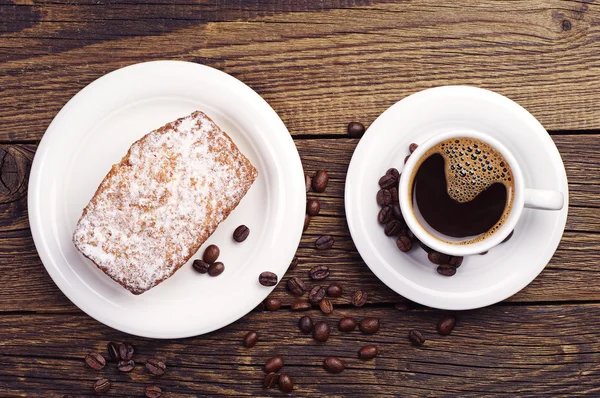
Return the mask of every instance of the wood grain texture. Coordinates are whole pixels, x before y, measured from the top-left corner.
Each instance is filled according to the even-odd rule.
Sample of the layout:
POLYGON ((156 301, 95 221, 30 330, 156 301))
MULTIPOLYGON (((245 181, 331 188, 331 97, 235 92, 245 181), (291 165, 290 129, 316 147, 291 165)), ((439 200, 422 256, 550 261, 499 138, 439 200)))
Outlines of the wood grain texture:
POLYGON ((83 2, 79 4, 63 1, 33 3, 26 1, 0 3, 0 110, 0 140, 39 140, 55 114, 72 96, 87 84, 110 71, 133 63, 157 59, 171 59, 197 62, 218 68, 242 80, 264 97, 278 113, 294 135, 343 135, 346 122, 357 119, 369 124, 386 108, 411 93, 435 86, 453 84, 475 85, 500 92, 522 104, 549 129, 600 129, 600 115, 596 110, 600 87, 597 83, 597 71, 600 67, 600 6, 597 2, 560 0, 544 1, 472 1, 442 5, 435 0, 393 2, 381 1, 202 1, 182 2, 83 2))

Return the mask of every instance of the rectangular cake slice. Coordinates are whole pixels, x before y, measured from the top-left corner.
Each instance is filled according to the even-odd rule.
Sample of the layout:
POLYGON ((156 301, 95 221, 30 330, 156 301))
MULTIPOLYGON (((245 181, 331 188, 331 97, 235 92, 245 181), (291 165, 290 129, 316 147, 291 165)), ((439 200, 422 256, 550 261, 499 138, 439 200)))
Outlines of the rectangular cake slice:
POLYGON ((73 241, 77 249, 110 277, 134 294, 141 294, 167 279, 191 257, 239 203, 257 177, 257 170, 226 134, 204 113, 198 111, 179 119, 151 132, 133 144, 121 161, 113 166, 84 210, 74 233, 73 241))

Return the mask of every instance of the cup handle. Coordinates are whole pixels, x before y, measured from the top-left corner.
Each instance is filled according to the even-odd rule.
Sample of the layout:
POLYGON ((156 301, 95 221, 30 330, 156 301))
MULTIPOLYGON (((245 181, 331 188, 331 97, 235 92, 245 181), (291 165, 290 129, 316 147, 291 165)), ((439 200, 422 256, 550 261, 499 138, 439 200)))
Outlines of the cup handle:
POLYGON ((546 210, 559 210, 563 208, 564 204, 564 197, 562 192, 558 191, 550 190, 532 189, 526 188, 524 194, 524 207, 528 208, 546 210))

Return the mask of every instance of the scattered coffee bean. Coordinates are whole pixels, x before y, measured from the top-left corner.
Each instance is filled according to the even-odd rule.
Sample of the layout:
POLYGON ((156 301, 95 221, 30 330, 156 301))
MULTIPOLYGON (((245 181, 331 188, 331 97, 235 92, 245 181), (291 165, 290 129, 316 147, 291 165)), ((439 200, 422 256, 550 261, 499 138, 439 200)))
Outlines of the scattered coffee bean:
POLYGON ((259 337, 257 332, 253 331, 249 331, 245 336, 243 342, 244 347, 249 348, 251 348, 255 346, 257 342, 259 337))
POLYGON ((319 250, 323 250, 328 249, 332 247, 334 243, 334 238, 330 235, 324 235, 320 237, 315 241, 315 247, 319 250))
POLYGON ((314 324, 313 333, 313 337, 316 341, 321 342, 325 342, 329 338, 330 332, 330 328, 327 322, 323 321, 319 321, 314 324))
POLYGON ((352 138, 361 138, 365 131, 365 127, 362 123, 356 122, 350 122, 347 127, 348 135, 352 138))
POLYGON ((147 398, 160 398, 162 394, 162 390, 157 386, 147 386, 145 390, 145 394, 147 398))
POLYGON ((400 311, 407 311, 411 308, 409 303, 407 302, 401 302, 395 304, 395 308, 400 311))
POLYGON ((245 241, 249 235, 250 231, 248 227, 245 225, 240 225, 234 230, 233 237, 234 240, 239 243, 245 241))
POLYGON ((280 370, 284 365, 284 362, 282 357, 280 356, 276 356, 271 358, 265 363, 264 368, 266 373, 276 372, 280 370))
POLYGON ((309 226, 310 222, 310 216, 307 214, 305 214, 304 224, 303 228, 303 232, 307 230, 309 226))
POLYGON ((297 257, 294 257, 291 262, 289 266, 289 268, 290 270, 296 268, 296 265, 297 267, 299 261, 297 257))
POLYGON ((316 280, 322 280, 326 278, 330 275, 329 269, 327 266, 321 265, 320 266, 316 266, 311 268, 309 272, 309 275, 311 279, 316 280))
POLYGON ((316 199, 309 199, 307 202, 307 208, 306 208, 308 216, 315 216, 319 214, 320 210, 320 202, 316 199))
POLYGON ((393 219, 386 224, 385 224, 384 228, 384 232, 386 236, 392 236, 396 235, 401 231, 403 226, 401 222, 395 219, 393 219))
POLYGON ((399 203, 398 189, 395 187, 393 188, 391 188, 390 191, 392 198, 392 202, 395 203, 399 203))
POLYGON ((404 219, 402 214, 400 205, 398 203, 394 203, 392 206, 392 215, 396 220, 400 221, 403 226, 405 223, 404 219))
POLYGON ((118 363, 118 370, 126 373, 132 371, 135 367, 135 362, 132 360, 123 360, 118 363))
POLYGON ((342 331, 343 332, 349 332, 355 330, 357 325, 357 321, 355 318, 349 317, 344 317, 339 320, 338 325, 338 330, 342 331))
POLYGON ((313 304, 318 304, 325 296, 326 291, 324 287, 318 285, 313 287, 309 293, 308 297, 309 301, 313 304))
POLYGON ((415 345, 420 346, 424 344, 425 340, 425 339, 420 331, 416 330, 411 330, 408 335, 408 337, 411 343, 415 345))
POLYGON ((363 347, 358 351, 358 355, 360 359, 367 360, 372 359, 376 357, 378 353, 378 349, 377 346, 373 345, 367 345, 363 347))
POLYGON ((281 300, 280 300, 276 298, 267 298, 264 303, 265 305, 265 309, 268 311, 276 311, 280 309, 281 307, 281 300))
POLYGON ((281 391, 285 393, 289 393, 293 391, 293 387, 294 385, 293 381, 289 375, 285 374, 281 374, 278 381, 279 387, 281 391))
POLYGON ((91 368, 95 370, 101 370, 106 364, 106 362, 105 358, 101 355, 95 352, 90 352, 90 353, 86 355, 85 360, 86 364, 91 368))
POLYGON ((311 309, 312 307, 311 303, 307 300, 302 299, 298 300, 297 300, 292 303, 290 309, 293 311, 305 311, 311 309))
POLYGON ((413 242, 417 240, 416 237, 412 231, 408 228, 406 228, 406 236, 413 241, 413 242))
POLYGON ((415 143, 411 143, 409 147, 409 150, 411 154, 418 148, 418 145, 415 143))
POLYGON ((327 291, 327 295, 330 297, 336 298, 342 296, 343 292, 343 290, 342 286, 336 283, 335 283, 328 285, 327 291))
POLYGON ((509 234, 501 243, 505 243, 506 242, 509 240, 510 240, 514 233, 514 230, 512 230, 509 234))
POLYGON ((460 267, 461 266, 463 261, 463 257, 461 256, 451 256, 449 261, 448 264, 453 266, 456 268, 460 267))
POLYGON ((257 307, 253 310, 260 312, 266 311, 265 310, 265 306, 264 302, 262 302, 257 305, 257 307))
POLYGON ((208 263, 211 264, 215 262, 218 258, 220 254, 220 250, 217 245, 211 244, 205 250, 203 254, 203 260, 208 263))
POLYGON ((107 345, 108 353, 111 361, 116 362, 120 361, 119 347, 117 343, 113 342, 109 342, 107 345))
POLYGON ((398 180, 394 175, 390 174, 385 174, 387 175, 382 176, 379 181, 379 186, 383 189, 389 189, 397 186, 398 182, 398 180))
POLYGON ((456 267, 453 266, 448 264, 442 264, 437 267, 437 270, 438 274, 449 277, 455 275, 456 271, 456 267))
POLYGON ((413 245, 413 243, 411 239, 405 235, 399 235, 396 242, 398 248, 403 252, 408 252, 412 249, 413 245))
POLYGON ((376 199, 378 205, 381 206, 386 206, 391 204, 392 202, 392 195, 389 189, 382 189, 377 192, 376 199))
POLYGON ((156 376, 160 376, 164 374, 166 370, 166 364, 161 360, 157 358, 152 357, 147 359, 145 365, 148 371, 152 374, 156 376))
POLYGON ((223 273, 225 268, 223 263, 221 262, 215 262, 209 266, 208 275, 212 277, 214 277, 218 276, 223 273))
POLYGON ((352 299, 352 304, 357 307, 362 307, 367 301, 368 297, 366 292, 361 290, 358 290, 354 292, 352 299))
POLYGON ((313 329, 314 326, 312 318, 309 316, 303 316, 299 321, 299 327, 302 333, 307 334, 311 333, 313 329))
POLYGON ((391 175, 396 178, 397 181, 399 181, 401 176, 401 173, 395 168, 391 168, 387 170, 386 173, 387 174, 391 175))
POLYGON ((266 388, 272 388, 276 385, 278 384, 279 378, 279 374, 278 374, 274 372, 271 372, 266 375, 262 385, 266 388))
POLYGON ((405 165, 410 157, 410 155, 407 155, 404 160, 404 163, 405 165))
POLYGON ((450 256, 440 253, 436 251, 432 251, 428 253, 428 258, 431 263, 438 265, 443 264, 447 264, 450 260, 450 256))
POLYGON ((264 286, 274 286, 278 283, 278 278, 276 274, 272 272, 266 271, 265 271, 260 274, 258 279, 260 284, 264 286))
POLYGON ((392 206, 389 206, 389 205, 384 207, 379 211, 378 216, 378 222, 383 225, 386 224, 391 221, 393 214, 392 206))
POLYGON ((108 391, 111 387, 111 383, 107 378, 103 378, 96 381, 93 386, 94 392, 98 394, 104 393, 108 391))
POLYGON ((132 358, 134 354, 134 346, 128 343, 121 343, 119 347, 119 353, 121 360, 127 361, 132 359, 132 358))
POLYGON ((341 359, 334 357, 327 357, 324 361, 324 366, 327 371, 332 373, 336 373, 336 374, 341 372, 345 369, 345 365, 343 361, 341 359))
POLYGON ((377 332, 379 330, 380 326, 380 322, 378 318, 372 317, 366 317, 360 321, 359 328, 363 333, 368 334, 373 334, 377 332))
POLYGON ((319 306, 322 312, 327 315, 332 313, 333 311, 333 305, 329 299, 325 298, 320 301, 319 306))
POLYGON ((327 186, 329 177, 327 172, 324 170, 319 170, 313 178, 312 181, 312 187, 314 191, 320 193, 324 192, 327 186))
POLYGON ((448 335, 451 333, 455 326, 456 322, 456 318, 451 315, 447 315, 449 316, 444 316, 438 321, 437 328, 439 334, 444 335, 448 335))
POLYGON ((434 250, 430 248, 423 243, 424 242, 418 241, 419 245, 426 253, 430 254, 434 250))
POLYGON ((306 189, 306 193, 310 192, 310 191, 312 187, 312 177, 308 175, 305 175, 305 181, 306 189))
POLYGON ((287 287, 290 292, 296 296, 303 296, 307 289, 306 285, 302 280, 297 277, 292 277, 288 279, 287 283, 287 287))
POLYGON ((198 259, 197 259, 193 261, 192 265, 194 270, 201 274, 206 274, 208 271, 210 264, 202 260, 198 259))

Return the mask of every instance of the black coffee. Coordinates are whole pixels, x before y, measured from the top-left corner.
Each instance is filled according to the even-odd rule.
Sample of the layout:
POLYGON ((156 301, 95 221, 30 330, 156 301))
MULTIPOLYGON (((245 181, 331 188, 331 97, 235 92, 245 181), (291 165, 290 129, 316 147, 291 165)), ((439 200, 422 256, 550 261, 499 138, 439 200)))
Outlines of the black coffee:
POLYGON ((486 143, 473 138, 454 138, 439 143, 425 154, 415 168, 410 195, 417 206, 423 218, 433 229, 447 236, 460 238, 475 237, 471 240, 459 242, 462 244, 474 242, 492 234, 502 225, 512 206, 514 183, 511 169, 501 153, 486 143))

